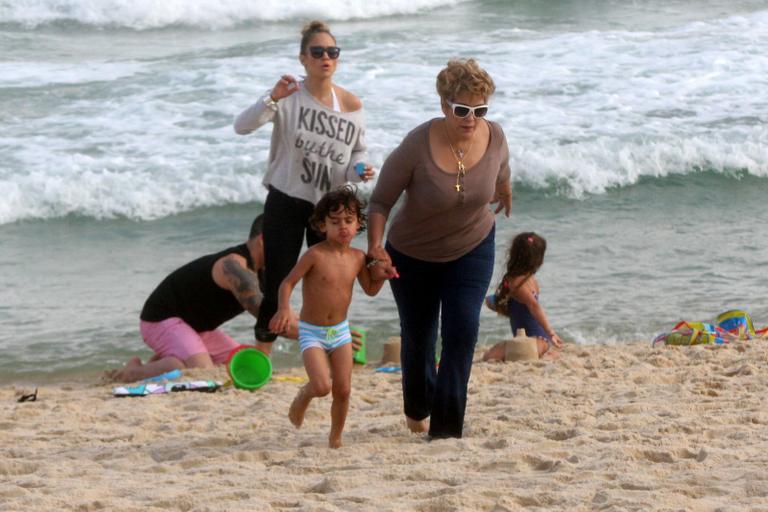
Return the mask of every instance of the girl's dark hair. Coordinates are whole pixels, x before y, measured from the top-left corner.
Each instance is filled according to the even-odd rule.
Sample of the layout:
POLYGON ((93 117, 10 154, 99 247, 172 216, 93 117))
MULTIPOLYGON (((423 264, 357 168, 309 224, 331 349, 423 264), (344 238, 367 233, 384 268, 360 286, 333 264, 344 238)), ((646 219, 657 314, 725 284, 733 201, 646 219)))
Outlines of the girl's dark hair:
POLYGON ((356 194, 357 190, 351 185, 345 185, 341 187, 325 194, 316 205, 313 213, 309 220, 311 226, 315 231, 320 232, 319 225, 332 213, 342 210, 356 214, 359 225, 358 233, 365 231, 367 220, 367 215, 365 214, 366 202, 358 198, 356 194))
POLYGON ((322 21, 314 20, 305 25, 302 29, 301 33, 302 35, 300 47, 300 53, 304 54, 306 51, 310 41, 315 34, 322 33, 326 33, 332 37, 336 41, 336 37, 332 34, 328 25, 322 21))
POLYGON ((502 305, 506 304, 512 292, 512 282, 516 277, 524 276, 516 288, 537 272, 543 263, 547 245, 545 239, 533 232, 522 232, 514 237, 508 255, 505 274, 496 290, 496 298, 497 304, 502 305))

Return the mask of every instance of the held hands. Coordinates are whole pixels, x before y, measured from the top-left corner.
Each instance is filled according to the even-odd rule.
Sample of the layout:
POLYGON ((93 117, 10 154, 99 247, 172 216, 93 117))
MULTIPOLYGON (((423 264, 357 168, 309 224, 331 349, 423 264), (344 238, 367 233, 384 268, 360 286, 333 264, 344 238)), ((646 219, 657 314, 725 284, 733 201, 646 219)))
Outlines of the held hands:
POLYGON ((367 256, 370 261, 368 264, 372 279, 377 280, 385 280, 395 278, 399 278, 399 274, 396 269, 392 264, 390 256, 384 248, 380 246, 376 246, 369 249, 367 256))
POLYGON ((279 309, 270 321, 269 328, 273 333, 280 334, 284 333, 290 325, 291 320, 295 317, 295 313, 289 308, 285 309, 279 309))
POLYGON ((270 94, 272 100, 278 101, 298 91, 299 89, 299 84, 296 78, 291 75, 283 75, 273 88, 270 94))
POLYGON ((395 278, 399 278, 400 276, 395 267, 390 264, 384 264, 383 262, 379 262, 370 269, 372 279, 378 281, 391 279, 395 278))

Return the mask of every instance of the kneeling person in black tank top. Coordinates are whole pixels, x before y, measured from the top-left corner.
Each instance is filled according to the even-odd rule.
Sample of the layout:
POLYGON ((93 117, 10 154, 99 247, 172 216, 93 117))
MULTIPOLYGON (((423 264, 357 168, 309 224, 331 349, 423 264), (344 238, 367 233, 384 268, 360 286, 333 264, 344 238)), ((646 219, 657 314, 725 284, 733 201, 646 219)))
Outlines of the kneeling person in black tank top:
MULTIPOLYGON (((108 375, 114 380, 128 382, 149 378, 175 369, 194 368, 209 368, 225 362, 231 350, 240 345, 218 327, 246 310, 257 318, 262 297, 259 275, 264 268, 264 255, 262 231, 262 214, 254 220, 247 242, 194 260, 175 270, 164 279, 151 294, 145 303, 140 316, 140 326, 143 340, 156 354, 144 365, 138 357, 132 358, 122 369, 114 370, 108 375)), ((296 339, 298 319, 294 319, 284 336, 296 339)), ((257 348, 270 355, 272 342, 257 342, 257 348)))

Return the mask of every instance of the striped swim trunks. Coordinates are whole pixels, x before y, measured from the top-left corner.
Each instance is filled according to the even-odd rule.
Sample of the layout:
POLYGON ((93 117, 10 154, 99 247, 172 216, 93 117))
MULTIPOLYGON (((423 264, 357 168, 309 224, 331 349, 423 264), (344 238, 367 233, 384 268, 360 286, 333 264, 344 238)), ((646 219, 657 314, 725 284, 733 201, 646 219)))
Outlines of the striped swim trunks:
POLYGON ((352 341, 348 320, 345 320, 333 326, 317 326, 303 321, 299 321, 299 339, 300 349, 302 353, 309 348, 322 348, 326 353, 330 353, 337 348, 349 343, 352 341))

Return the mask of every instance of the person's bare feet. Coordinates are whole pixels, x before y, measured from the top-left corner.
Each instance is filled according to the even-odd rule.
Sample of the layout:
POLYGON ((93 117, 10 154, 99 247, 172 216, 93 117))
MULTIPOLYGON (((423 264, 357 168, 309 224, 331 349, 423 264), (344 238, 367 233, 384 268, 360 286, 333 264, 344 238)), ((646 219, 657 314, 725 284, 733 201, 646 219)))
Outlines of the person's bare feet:
POLYGON ((408 427, 411 432, 416 433, 422 433, 427 432, 429 426, 427 419, 415 420, 407 416, 406 417, 406 422, 408 427))
POLYGON ((498 343, 489 349, 483 354, 482 359, 484 361, 504 361, 505 357, 505 344, 503 341, 502 343, 498 343))
POLYGON ((560 358, 560 353, 555 346, 551 346, 547 341, 541 338, 537 338, 537 342, 539 354, 540 359, 556 360, 560 358))
POLYGON ((122 368, 118 369, 108 370, 104 372, 105 378, 115 382, 132 382, 135 380, 134 375, 134 371, 143 365, 139 357, 132 357, 122 368))
POLYGON ((304 418, 309 402, 304 396, 305 387, 302 387, 297 394, 290 406, 288 416, 291 422, 296 428, 300 428, 303 422, 304 418))
POLYGON ((333 436, 329 436, 329 447, 333 449, 341 448, 342 444, 342 440, 340 435, 337 437, 333 436))

